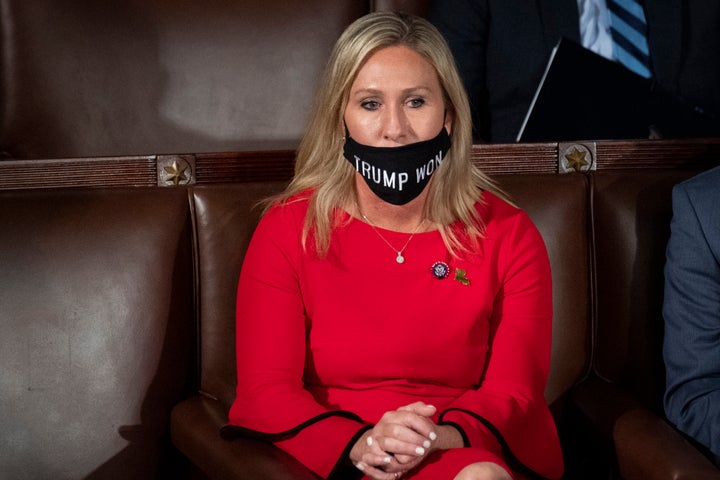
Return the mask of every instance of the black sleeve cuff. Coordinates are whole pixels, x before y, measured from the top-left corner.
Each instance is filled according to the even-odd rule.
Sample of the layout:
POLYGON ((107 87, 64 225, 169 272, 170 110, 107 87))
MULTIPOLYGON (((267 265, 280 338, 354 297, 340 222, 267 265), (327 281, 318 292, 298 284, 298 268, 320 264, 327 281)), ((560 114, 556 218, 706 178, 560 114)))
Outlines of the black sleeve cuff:
POLYGON ((364 425, 364 421, 358 416, 351 412, 340 410, 323 413, 285 431, 273 433, 259 431, 231 424, 227 424, 221 427, 220 432, 220 436, 226 440, 232 440, 240 437, 266 440, 274 442, 283 440, 295 435, 305 428, 324 419, 334 416, 344 417, 364 425))
POLYGON ((354 480, 361 479, 363 475, 362 472, 357 469, 350 459, 349 455, 353 447, 361 436, 368 430, 374 426, 372 425, 366 425, 358 431, 350 440, 341 454, 337 462, 327 478, 327 480, 354 480))

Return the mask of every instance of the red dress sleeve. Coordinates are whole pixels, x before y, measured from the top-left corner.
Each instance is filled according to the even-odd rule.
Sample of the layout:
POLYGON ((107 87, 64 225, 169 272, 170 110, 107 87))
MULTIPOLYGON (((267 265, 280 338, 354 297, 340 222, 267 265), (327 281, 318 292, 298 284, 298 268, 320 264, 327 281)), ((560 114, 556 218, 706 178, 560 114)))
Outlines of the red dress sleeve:
POLYGON ((273 207, 261 220, 250 242, 240 275, 237 298, 236 349, 238 383, 235 400, 230 409, 229 424, 221 430, 224 437, 245 436, 268 439, 292 455, 321 477, 326 478, 338 467, 356 438, 367 427, 357 415, 347 411, 329 410, 318 403, 304 387, 303 379, 306 350, 306 323, 298 276, 301 249, 300 236, 305 211, 300 202, 273 207))
POLYGON ((551 346, 552 308, 551 274, 546 248, 538 231, 524 212, 517 212, 507 235, 489 254, 497 255, 501 286, 493 305, 490 345, 486 367, 479 388, 466 392, 441 412, 440 422, 453 424, 460 429, 469 446, 484 446, 498 441, 509 458, 512 467, 521 471, 527 469, 548 478, 559 478, 563 471, 562 455, 554 423, 544 398, 544 391, 549 371, 551 346))

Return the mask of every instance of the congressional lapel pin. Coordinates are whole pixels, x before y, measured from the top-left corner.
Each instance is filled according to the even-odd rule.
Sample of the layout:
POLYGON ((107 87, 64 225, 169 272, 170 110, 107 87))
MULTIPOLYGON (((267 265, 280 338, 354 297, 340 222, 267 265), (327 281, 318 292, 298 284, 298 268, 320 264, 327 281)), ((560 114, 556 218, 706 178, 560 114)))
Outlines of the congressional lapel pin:
POLYGON ((434 278, 442 280, 442 279, 446 278, 449 274, 450 269, 448 265, 444 262, 439 261, 434 263, 431 267, 431 273, 434 278))

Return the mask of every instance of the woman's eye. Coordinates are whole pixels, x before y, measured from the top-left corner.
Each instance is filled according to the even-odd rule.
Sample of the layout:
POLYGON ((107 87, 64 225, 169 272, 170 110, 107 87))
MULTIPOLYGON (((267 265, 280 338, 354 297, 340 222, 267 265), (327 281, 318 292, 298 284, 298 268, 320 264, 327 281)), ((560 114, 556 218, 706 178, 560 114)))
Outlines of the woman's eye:
POLYGON ((379 107, 379 102, 372 100, 369 100, 361 102, 361 107, 367 110, 377 110, 379 107))
POLYGON ((422 98, 413 98, 408 101, 409 104, 411 108, 418 108, 425 104, 425 100, 422 98))

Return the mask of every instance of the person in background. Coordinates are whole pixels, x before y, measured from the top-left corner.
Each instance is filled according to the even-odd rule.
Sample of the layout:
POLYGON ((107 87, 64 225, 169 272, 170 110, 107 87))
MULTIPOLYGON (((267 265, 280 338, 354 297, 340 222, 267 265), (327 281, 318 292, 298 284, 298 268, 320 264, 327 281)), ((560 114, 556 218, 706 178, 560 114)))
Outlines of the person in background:
POLYGON ((663 350, 666 368, 666 390, 664 402, 667 417, 679 429, 703 447, 720 467, 720 215, 717 208, 720 203, 720 166, 677 185, 673 190, 673 215, 671 223, 671 235, 667 247, 665 273, 665 292, 663 310, 665 325, 664 346, 663 350))
POLYGON ((552 298, 549 262, 543 240, 526 213, 511 205, 470 159, 471 127, 469 105, 449 49, 437 30, 422 18, 392 13, 373 13, 351 24, 336 43, 319 88, 307 130, 298 152, 294 179, 279 197, 272 198, 251 240, 240 275, 237 304, 237 395, 221 433, 228 440, 242 435, 272 441, 322 478, 461 480, 562 477, 563 461, 555 425, 544 398, 551 351, 552 298))
MULTIPOLYGON (((607 58, 621 60, 638 74, 652 80, 653 98, 686 115, 693 127, 676 124, 664 135, 701 136, 720 135, 718 120, 720 113, 720 2, 713 0, 680 1, 674 0, 644 0, 644 6, 635 0, 432 0, 428 17, 448 41, 467 89, 472 107, 476 141, 500 143, 515 141, 544 71, 551 51, 561 37, 565 37, 607 58), (613 44, 613 36, 626 20, 644 31, 645 43, 637 54, 647 66, 633 65, 626 50, 613 44), (629 15, 625 8, 640 16, 640 21, 629 15)), ((582 82, 582 72, 578 72, 578 81, 582 82)), ((635 47, 626 45, 627 50, 634 51, 635 47)))

